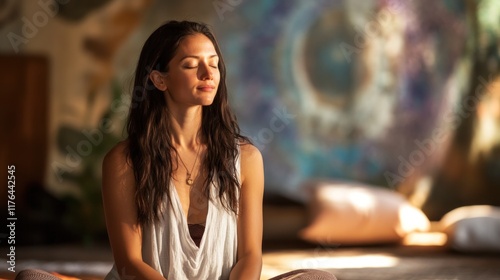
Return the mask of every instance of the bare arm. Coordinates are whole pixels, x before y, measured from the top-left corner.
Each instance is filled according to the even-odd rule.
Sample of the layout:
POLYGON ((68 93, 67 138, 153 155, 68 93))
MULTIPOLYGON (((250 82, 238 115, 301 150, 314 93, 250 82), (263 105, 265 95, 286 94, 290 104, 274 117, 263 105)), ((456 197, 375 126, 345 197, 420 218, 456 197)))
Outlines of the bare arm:
POLYGON ((238 244, 237 263, 233 268, 230 275, 230 280, 239 280, 246 279, 253 280, 260 279, 262 264, 262 205, 264 186, 264 179, 263 162, 261 154, 257 148, 249 144, 241 145, 241 178, 242 184, 241 189, 238 220, 238 244))
POLYGON ((134 199, 135 193, 135 180, 132 168, 130 162, 127 162, 125 153, 126 143, 122 141, 106 155, 103 162, 103 172, 102 193, 107 229, 116 267, 122 279, 128 279, 133 276, 135 280, 146 279, 165 279, 161 274, 142 261, 142 247, 142 234, 140 226, 137 222, 137 212, 134 199))

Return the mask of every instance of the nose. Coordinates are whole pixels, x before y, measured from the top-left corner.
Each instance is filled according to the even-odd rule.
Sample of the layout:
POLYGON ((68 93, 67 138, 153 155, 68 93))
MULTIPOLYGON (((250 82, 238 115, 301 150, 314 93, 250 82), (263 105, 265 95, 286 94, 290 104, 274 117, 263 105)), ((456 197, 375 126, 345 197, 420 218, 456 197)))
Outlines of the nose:
POLYGON ((203 64, 203 67, 200 68, 202 72, 200 76, 201 80, 212 80, 213 78, 212 68, 211 70, 210 67, 210 66, 206 64, 203 64))

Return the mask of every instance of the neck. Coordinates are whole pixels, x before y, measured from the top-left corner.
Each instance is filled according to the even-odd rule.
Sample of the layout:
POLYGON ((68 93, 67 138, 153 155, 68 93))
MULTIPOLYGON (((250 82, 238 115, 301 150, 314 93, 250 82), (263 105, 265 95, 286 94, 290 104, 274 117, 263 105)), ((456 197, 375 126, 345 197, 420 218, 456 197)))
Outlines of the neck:
POLYGON ((173 106, 169 109, 170 113, 170 117, 172 128, 172 136, 173 144, 178 148, 183 149, 196 150, 196 148, 200 143, 201 141, 199 132, 201 127, 202 113, 202 106, 195 106, 182 108, 173 106))

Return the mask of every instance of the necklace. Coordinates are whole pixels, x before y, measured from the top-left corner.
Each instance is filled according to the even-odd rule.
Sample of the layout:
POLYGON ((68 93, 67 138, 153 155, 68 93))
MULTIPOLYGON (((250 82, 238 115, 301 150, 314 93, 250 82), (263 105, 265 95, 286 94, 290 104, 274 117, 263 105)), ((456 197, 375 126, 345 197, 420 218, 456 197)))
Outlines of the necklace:
POLYGON ((198 148, 195 160, 191 169, 191 171, 189 171, 189 170, 185 164, 179 154, 179 158, 183 166, 185 167, 187 174, 186 184, 190 186, 192 186, 194 182, 194 181, 191 177, 192 172, 196 164, 199 154, 201 146, 201 144, 198 148))

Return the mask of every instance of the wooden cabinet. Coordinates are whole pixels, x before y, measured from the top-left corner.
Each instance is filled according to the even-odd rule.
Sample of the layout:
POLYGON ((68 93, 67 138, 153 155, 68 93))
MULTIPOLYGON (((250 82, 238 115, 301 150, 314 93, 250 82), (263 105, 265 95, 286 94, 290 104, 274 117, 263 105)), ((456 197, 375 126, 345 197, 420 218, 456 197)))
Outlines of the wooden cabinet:
POLYGON ((29 185, 43 186, 47 162, 48 111, 49 99, 48 83, 49 85, 49 70, 48 60, 44 56, 18 55, 0 55, 0 162, 0 167, 3 180, 1 184, 2 212, 6 212, 7 165, 15 165, 16 193, 16 210, 23 206, 25 191, 29 185))

